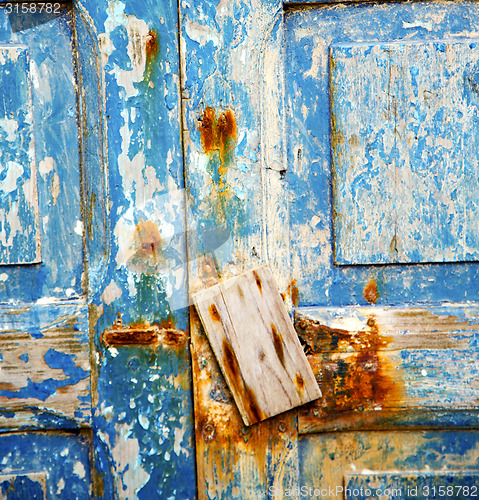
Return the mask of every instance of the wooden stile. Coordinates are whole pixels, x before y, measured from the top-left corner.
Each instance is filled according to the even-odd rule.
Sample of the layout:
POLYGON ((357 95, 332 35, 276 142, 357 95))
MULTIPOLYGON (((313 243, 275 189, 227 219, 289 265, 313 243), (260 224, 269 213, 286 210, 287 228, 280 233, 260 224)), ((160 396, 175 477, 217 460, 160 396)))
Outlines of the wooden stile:
POLYGON ((213 350, 245 424, 248 426, 321 397, 320 390, 287 312, 284 304, 268 267, 265 266, 252 270, 195 294, 193 300, 213 350))

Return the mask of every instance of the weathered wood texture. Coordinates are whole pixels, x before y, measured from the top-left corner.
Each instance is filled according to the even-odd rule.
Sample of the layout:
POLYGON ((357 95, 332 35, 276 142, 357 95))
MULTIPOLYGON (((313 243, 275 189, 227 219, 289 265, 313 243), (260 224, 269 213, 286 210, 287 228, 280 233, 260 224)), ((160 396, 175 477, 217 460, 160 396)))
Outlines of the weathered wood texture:
POLYGON ((463 425, 468 419, 470 427, 479 425, 479 406, 477 402, 477 388, 479 384, 479 352, 477 346, 479 335, 479 308, 473 304, 446 304, 438 306, 376 308, 372 307, 325 308, 302 308, 296 312, 295 325, 324 395, 321 399, 300 413, 299 422, 300 432, 324 431, 330 429, 403 427, 463 425))
POLYGON ((282 494, 272 495, 273 490, 284 491, 297 486, 299 467, 297 441, 297 411, 291 411, 249 427, 245 427, 237 407, 226 384, 199 319, 192 308, 192 339, 191 348, 194 382, 195 427, 197 456, 198 500, 204 500, 213 498, 248 500, 283 498, 282 494))
POLYGON ((319 398, 321 394, 316 381, 302 349, 279 292, 268 267, 264 266, 230 279, 196 294, 193 300, 217 359, 245 424, 250 425, 319 398))
MULTIPOLYGON (((32 432, 8 433, 0 435, 0 455, 2 459, 0 465, 0 499, 5 500, 20 500, 55 499, 82 500, 92 498, 91 447, 91 435, 88 430, 71 432, 32 432)), ((110 498, 116 498, 109 491, 110 498)))
POLYGON ((356 264, 402 262, 432 262, 478 260, 479 252, 477 199, 479 194, 477 179, 479 168, 478 149, 479 139, 475 124, 479 116, 475 83, 479 54, 477 40, 360 44, 332 46, 330 50, 332 138, 334 185, 335 258, 339 264, 356 264))
MULTIPOLYGON (((188 236, 189 280, 191 293, 212 285, 219 278, 224 280, 266 262, 270 263, 276 280, 285 293, 290 281, 287 266, 289 252, 287 232, 277 233, 285 228, 284 219, 288 210, 288 197, 286 193, 283 122, 280 115, 283 103, 282 75, 283 11, 281 2, 247 1, 213 2, 206 0, 196 3, 180 2, 183 75, 182 89, 185 148, 185 166, 188 196, 188 236), (222 237, 205 239, 196 236, 204 228, 218 230, 222 237)), ((218 386, 227 391, 220 371, 205 372, 214 358, 198 319, 193 316, 190 325, 194 357, 198 356, 193 373, 194 380, 198 493, 200 499, 268 499, 270 485, 296 485, 298 479, 297 432, 294 425, 287 424, 278 431, 281 422, 296 418, 288 413, 265 421, 251 427, 252 438, 242 435, 243 423, 233 401, 219 402, 218 386), (206 442, 202 431, 204 422, 211 423, 215 431, 214 438, 206 442)))
MULTIPOLYGON (((395 473, 403 477, 407 475, 410 479, 409 487, 413 488, 413 482, 424 478, 428 481, 422 485, 436 486, 435 496, 439 499, 438 486, 448 486, 444 476, 453 471, 477 478, 477 470, 479 443, 479 435, 477 431, 456 429, 455 431, 427 430, 359 432, 337 432, 313 434, 301 437, 300 446, 302 460, 301 467, 301 485, 308 491, 320 491, 316 495, 312 494, 310 498, 344 498, 344 492, 335 488, 344 488, 354 476, 358 478, 377 472, 384 482, 395 473), (325 488, 325 494, 320 492, 325 488)), ((426 490, 408 494, 406 489, 402 489, 401 494, 378 496, 358 495, 354 498, 405 498, 409 500, 434 497, 431 490, 428 496, 426 490)), ((468 498, 465 492, 460 491, 456 498, 468 498)), ((405 480, 396 485, 400 488, 408 487, 405 480)), ((453 484, 463 484, 459 475, 457 483, 449 480, 453 484)), ((389 485, 394 486, 392 480, 389 485)))
MULTIPOLYGON (((443 253, 445 248, 455 250, 455 242, 449 237, 460 227, 454 221, 437 224, 434 217, 448 213, 454 217, 463 210, 460 204, 476 189, 477 181, 468 183, 458 171, 476 156, 468 153, 470 144, 474 144, 475 124, 468 130, 463 128, 466 123, 475 123, 477 108, 467 80, 475 74, 472 66, 458 62, 465 51, 475 51, 468 45, 479 37, 478 3, 466 1, 453 3, 431 2, 349 3, 346 6, 335 4, 287 9, 285 14, 287 123, 288 139, 288 181, 291 188, 290 228, 293 275, 299 289, 300 306, 366 304, 362 290, 372 278, 377 282, 379 294, 378 304, 391 304, 478 300, 478 265, 474 262, 393 266, 334 265, 334 234, 331 222, 333 201, 331 151, 332 141, 330 96, 330 47, 368 47, 393 44, 409 49, 410 68, 405 68, 406 61, 398 55, 396 72, 401 65, 407 70, 403 83, 395 76, 397 96, 409 95, 410 108, 405 102, 397 109, 407 122, 398 119, 397 126, 410 140, 411 151, 424 151, 411 164, 424 170, 407 181, 412 192, 399 201, 404 208, 397 228, 418 237, 418 254, 411 252, 407 258, 412 261, 443 253), (434 69, 420 57, 418 63, 411 59, 420 46, 430 53, 436 40, 447 40, 444 53, 438 50, 435 60, 443 65, 434 69), (449 87, 463 77, 464 96, 461 100, 457 86, 449 102, 439 85, 439 80, 449 87), (438 113, 434 131, 429 109, 444 109, 444 114, 438 113), (425 223, 421 213, 422 202, 431 214, 431 222, 425 223), (414 95, 413 76, 409 70, 418 70, 416 89, 419 95, 414 95), (446 176, 440 170, 446 158, 451 169, 446 176), (429 171, 423 169, 427 163, 437 175, 437 186, 429 171), (470 140, 453 142, 462 134, 471 134, 470 140), (457 181, 457 203, 452 204, 457 181), (420 238, 427 236, 429 243, 423 246, 420 238), (456 104, 463 114, 461 118, 454 108, 456 104), (418 129, 418 140, 410 133, 418 129), (430 86, 423 83, 429 77, 430 86), (437 150, 427 144, 436 144, 437 150), (453 47, 463 44, 463 49, 453 47), (427 90, 432 92, 430 101, 427 90)), ((357 198, 360 214, 356 230, 363 231, 363 221, 370 221, 386 204, 389 185, 385 183, 381 197, 372 202, 366 190, 357 198)), ((379 161, 385 162, 386 155, 381 159, 377 154, 384 147, 382 136, 375 130, 371 123, 371 151, 371 168, 356 176, 358 183, 349 185, 352 194, 363 178, 365 187, 378 172, 379 161)), ((360 112, 351 97, 351 113, 358 115, 361 125, 374 118, 377 108, 374 100, 366 103, 359 93, 358 98, 364 101, 360 112)), ((399 181, 402 167, 399 162, 412 158, 404 145, 404 137, 398 133, 395 140, 403 149, 397 156, 393 147, 391 160, 395 162, 399 181)), ((371 240, 363 243, 364 255, 369 254, 377 243, 371 240)), ((457 230, 458 255, 466 256, 461 247, 464 241, 457 230)), ((378 79, 377 86, 389 78, 386 66, 378 79)), ((356 64, 359 75, 369 78, 361 64, 356 64)), ((469 201, 464 210, 475 212, 475 203, 469 201)), ((366 256, 359 255, 353 258, 366 261, 366 256)), ((345 138, 344 149, 352 147, 345 138)), ((374 97, 374 80, 369 87, 374 97)), ((358 141, 366 141, 365 137, 358 136, 358 141)), ((391 123, 385 114, 384 123, 391 123)), ((341 88, 333 90, 339 96, 341 88)))
POLYGON ((0 428, 47 427, 55 422, 64 421, 67 427, 89 425, 91 416, 90 375, 90 351, 86 303, 59 303, 54 304, 38 305, 25 305, 19 309, 1 305, 0 315, 0 428))
POLYGON ((38 226, 38 209, 35 155, 34 151, 30 61, 26 47, 11 46, 0 48, 0 127, 1 131, 0 146, 0 190, 1 194, 0 207, 0 264, 17 264, 40 262, 40 242, 38 226))

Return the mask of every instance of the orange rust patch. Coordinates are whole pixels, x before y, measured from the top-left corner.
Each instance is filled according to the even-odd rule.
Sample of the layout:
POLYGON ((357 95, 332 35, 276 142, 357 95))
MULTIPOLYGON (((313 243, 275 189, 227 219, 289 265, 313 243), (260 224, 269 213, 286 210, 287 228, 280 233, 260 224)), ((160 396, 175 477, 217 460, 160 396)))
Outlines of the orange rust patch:
POLYGON ((231 142, 235 142, 237 138, 237 134, 236 123, 232 110, 227 110, 223 113, 222 113, 218 119, 216 128, 217 132, 219 146, 220 150, 225 151, 231 147, 231 142))
POLYGON ((156 58, 157 55, 159 51, 159 47, 157 33, 154 29, 150 29, 148 34, 146 38, 146 43, 145 47, 147 59, 156 58))
POLYGON ((239 365, 236 356, 231 347, 229 343, 225 339, 223 342, 223 350, 225 358, 225 363, 228 370, 237 387, 241 387, 240 380, 240 374, 239 365))
POLYGON ((261 293, 262 293, 262 283, 261 279, 258 274, 256 270, 253 270, 253 274, 257 285, 261 293))
POLYGON ((5 391, 18 391, 18 387, 11 383, 3 382, 1 383, 0 384, 0 390, 5 391))
POLYGON ((249 417, 252 423, 258 422, 264 419, 265 417, 264 413, 260 408, 257 401, 256 397, 252 389, 248 387, 245 387, 245 391, 247 400, 248 401, 248 405, 247 409, 249 417))
POLYGON ((370 317, 367 323, 367 329, 363 331, 351 332, 341 329, 334 329, 321 324, 319 322, 303 318, 296 322, 295 326, 305 349, 314 372, 320 379, 322 398, 314 404, 320 418, 333 417, 340 411, 355 411, 387 406, 388 402, 400 401, 405 395, 404 382, 398 378, 398 371, 382 354, 382 350, 390 344, 392 339, 381 335, 374 318, 370 317))
POLYGON ((296 280, 292 280, 290 284, 288 286, 287 292, 291 297, 292 303, 294 307, 298 307, 299 303, 299 290, 297 286, 296 280))
POLYGON ((377 285, 375 280, 370 280, 369 282, 364 289, 363 294, 364 299, 368 302, 375 305, 376 301, 380 298, 380 295, 377 289, 377 285))
POLYGON ((215 149, 216 143, 215 129, 216 123, 216 114, 215 110, 211 107, 206 107, 202 117, 199 121, 199 128, 201 135, 201 140, 203 148, 206 153, 209 153, 215 149))
POLYGON ((272 323, 271 322, 271 327, 273 339, 273 342, 276 353, 282 365, 284 366, 285 362, 283 343, 281 336, 277 331, 276 326, 272 323))
POLYGON ((214 303, 209 307, 210 314, 213 319, 217 321, 219 321, 221 320, 220 315, 214 303))
POLYGON ((303 391, 304 389, 304 380, 301 374, 296 374, 295 380, 296 384, 296 385, 300 391, 303 391))

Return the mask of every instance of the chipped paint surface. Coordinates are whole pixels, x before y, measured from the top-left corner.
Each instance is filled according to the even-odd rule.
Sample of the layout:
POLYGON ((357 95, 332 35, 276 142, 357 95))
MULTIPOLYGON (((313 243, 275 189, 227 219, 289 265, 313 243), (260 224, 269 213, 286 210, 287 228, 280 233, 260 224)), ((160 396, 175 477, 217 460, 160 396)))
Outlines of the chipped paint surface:
POLYGON ((0 489, 2 497, 6 500, 14 499, 61 498, 80 500, 91 497, 92 491, 90 469, 90 438, 87 433, 72 433, 60 432, 52 433, 36 432, 38 433, 8 434, 0 435, 0 454, 2 458, 0 465, 0 489))
MULTIPOLYGON (((82 66, 87 78, 83 80, 85 95, 99 92, 104 146, 94 144, 98 155, 107 167, 105 187, 92 192, 88 201, 94 209, 87 215, 92 221, 89 234, 99 233, 98 243, 93 238, 88 244, 96 265, 89 268, 90 298, 90 321, 94 334, 95 382, 94 386, 93 441, 95 453, 94 495, 98 498, 195 498, 195 470, 192 437, 193 430, 188 355, 186 343, 187 312, 183 166, 180 131, 178 21, 176 2, 133 2, 80 0, 77 5, 82 66), (85 41, 90 37, 97 53, 90 55, 85 41), (107 215, 103 223, 102 202, 106 205, 107 215), (93 56, 97 58, 97 69, 89 63, 93 56)), ((97 117, 85 114, 87 122, 97 117)))
POLYGON ((323 393, 323 398, 313 405, 300 411, 299 432, 311 432, 320 430, 362 428, 372 426, 379 428, 454 425, 477 426, 477 408, 476 387, 478 378, 476 341, 479 321, 476 304, 445 304, 439 306, 377 308, 373 307, 323 308, 302 308, 296 311, 295 326, 323 393))
MULTIPOLYGON (((334 266, 335 247, 333 225, 333 192, 342 189, 347 197, 348 185, 341 183, 331 189, 334 178, 331 161, 331 120, 329 99, 330 85, 330 47, 366 47, 387 42, 399 47, 403 44, 426 48, 432 42, 450 38, 460 45, 470 39, 477 39, 479 31, 475 1, 452 4, 414 2, 407 4, 370 5, 353 3, 346 8, 343 4, 320 5, 306 9, 290 8, 285 13, 286 47, 286 81, 288 157, 288 178, 291 188, 292 200, 290 212, 293 273, 300 292, 300 305, 329 305, 368 304, 362 293, 371 276, 371 268, 364 266, 334 266)), ((361 194, 361 178, 365 181, 364 186, 378 186, 377 197, 359 196, 357 200, 358 228, 367 222, 370 229, 373 225, 369 217, 378 217, 378 223, 388 231, 388 219, 379 217, 379 211, 388 206, 390 184, 379 182, 379 151, 375 145, 391 153, 391 162, 402 162, 406 153, 399 153, 400 141, 411 139, 412 151, 418 152, 412 132, 418 127, 417 144, 424 144, 424 160, 411 162, 425 167, 421 183, 407 176, 400 163, 395 163, 396 183, 403 191, 398 228, 428 239, 424 250, 415 252, 413 243, 408 262, 421 261, 421 255, 440 255, 442 245, 461 248, 464 231, 458 230, 457 237, 451 238, 446 234, 461 226, 447 223, 446 212, 450 211, 451 217, 465 205, 459 201, 457 205, 440 197, 454 197, 454 179, 462 179, 459 166, 435 181, 427 175, 429 141, 438 141, 436 151, 444 151, 436 161, 455 157, 455 143, 446 130, 449 122, 438 115, 430 120, 426 110, 439 104, 449 105, 448 98, 430 103, 421 111, 420 101, 429 84, 435 85, 434 77, 429 83, 425 74, 416 81, 422 88, 418 92, 417 118, 410 118, 401 111, 395 140, 393 123, 389 134, 377 135, 373 128, 382 120, 372 122, 368 114, 367 123, 371 122, 371 136, 347 129, 348 139, 341 148, 356 148, 353 132, 359 140, 371 140, 371 170, 352 169, 347 172, 356 179, 361 194), (425 204, 432 218, 430 222, 418 224, 422 216, 419 207, 425 204), (438 227, 432 222, 435 216, 446 218, 438 227), (368 181, 361 173, 369 172, 368 181), (420 134, 427 129, 427 137, 420 134), (443 180, 444 186, 438 195, 443 180)), ((477 276, 479 269, 477 264, 469 262, 464 264, 380 266, 374 268, 374 278, 381 288, 377 304, 477 300, 477 276)), ((361 259, 373 254, 377 241, 372 237, 361 244, 364 249, 361 259)), ((471 99, 461 120, 467 120, 475 114, 476 106, 471 99)), ((366 111, 371 107, 364 105, 353 112, 362 118, 356 123, 366 123, 366 111)), ((392 233, 383 252, 397 247, 392 233)), ((368 86, 368 74, 364 74, 364 89, 374 91, 374 86, 368 86)), ((458 82, 470 70, 465 67, 457 73, 458 82)), ((469 88, 464 82, 464 100, 469 103, 469 88)), ((450 63, 445 63, 446 75, 449 68, 455 74, 450 63)), ((346 85, 337 89, 338 93, 347 92, 346 85)), ((418 66, 411 62, 410 68, 414 74, 418 66)), ((412 92, 407 102, 417 102, 412 92)), ((454 49, 448 51, 448 57, 454 58, 454 49)), ((396 80, 401 91, 401 78, 397 76, 396 80)), ((460 197, 470 191, 462 189, 460 197)))

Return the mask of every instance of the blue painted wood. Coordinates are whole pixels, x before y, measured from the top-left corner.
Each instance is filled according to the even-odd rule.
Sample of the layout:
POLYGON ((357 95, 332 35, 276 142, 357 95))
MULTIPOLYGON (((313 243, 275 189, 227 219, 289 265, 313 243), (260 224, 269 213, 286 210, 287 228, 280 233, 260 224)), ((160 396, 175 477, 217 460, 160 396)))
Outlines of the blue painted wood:
MULTIPOLYGON (((91 497, 91 482, 90 439, 87 434, 51 433, 31 433, 17 434, 0 435, 0 452, 2 459, 0 466, 0 495, 6 499, 50 499, 59 498, 84 500, 91 497)), ((111 490, 108 498, 113 498, 111 490)))
MULTIPOLYGON (((287 10, 285 16, 287 52, 286 72, 289 76, 286 83, 288 144, 288 163, 291 167, 288 174, 292 195, 290 214, 292 242, 293 272, 299 291, 299 305, 334 305, 367 304, 363 292, 372 278, 376 281, 379 296, 377 304, 399 304, 404 303, 477 300, 478 295, 477 280, 479 269, 476 263, 431 265, 334 266, 332 192, 332 181, 329 88, 329 46, 337 44, 373 43, 415 40, 421 43, 450 38, 468 40, 476 31, 477 5, 473 1, 464 3, 445 6, 431 3, 385 4, 378 5, 352 4, 346 8, 332 5, 302 10, 287 10)), ((411 185, 411 194, 416 187, 411 185)), ((416 211, 411 209, 409 217, 416 211)))
POLYGON ((1 150, 0 159, 2 166, 0 174, 0 200, 0 263, 5 265, 35 263, 40 261, 40 242, 39 238, 37 188, 33 135, 30 63, 26 47, 5 47, 0 50, 0 146, 1 150))
POLYGON ((80 76, 80 117, 82 121, 84 181, 87 228, 89 232, 87 248, 92 264, 88 269, 90 317, 96 363, 92 389, 94 409, 92 422, 96 477, 94 495, 98 498, 111 498, 110 485, 115 492, 113 498, 195 498, 196 489, 190 368, 186 338, 188 301, 186 292, 185 217, 183 166, 180 126, 179 80, 178 9, 176 2, 136 1, 127 3, 91 0, 79 0, 75 5, 78 26, 76 43, 78 48, 80 76), (170 340, 152 345, 123 345, 107 346, 101 342, 102 334, 116 323, 119 315, 133 339, 136 331, 154 324, 169 328, 170 340), (105 192, 95 180, 104 162, 106 175, 105 192), (90 95, 95 95, 96 106, 91 106, 90 95), (99 137, 95 130, 103 130, 104 138, 99 137))
POLYGON ((476 125, 478 114, 474 84, 479 58, 476 40, 465 40, 456 42, 445 41, 346 45, 332 46, 330 50, 332 143, 333 156, 335 260, 340 264, 371 264, 403 262, 475 261, 478 257, 476 200, 478 196, 478 170, 476 125))

